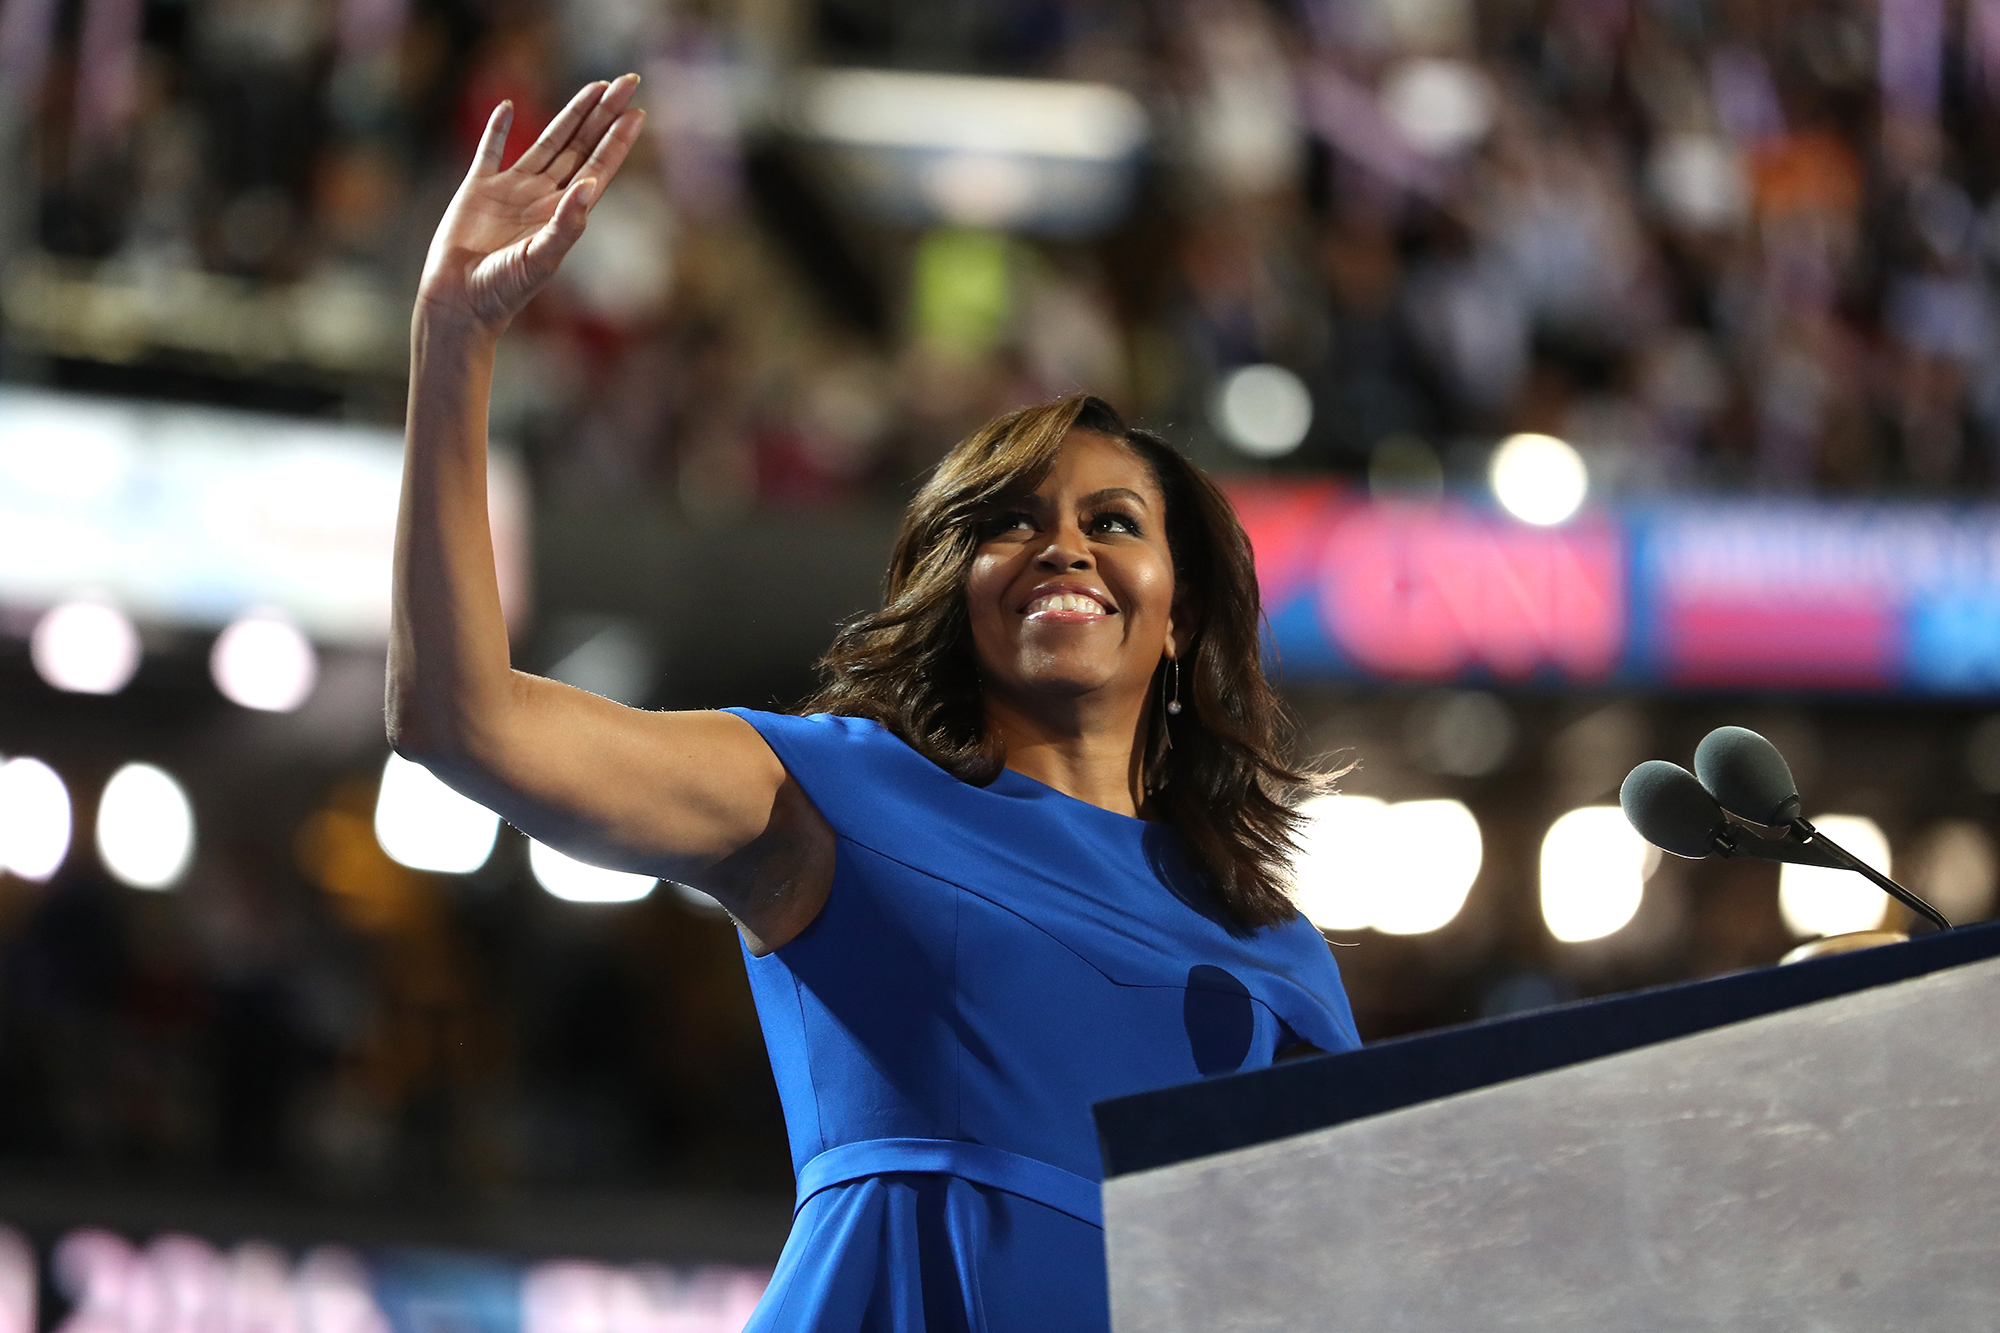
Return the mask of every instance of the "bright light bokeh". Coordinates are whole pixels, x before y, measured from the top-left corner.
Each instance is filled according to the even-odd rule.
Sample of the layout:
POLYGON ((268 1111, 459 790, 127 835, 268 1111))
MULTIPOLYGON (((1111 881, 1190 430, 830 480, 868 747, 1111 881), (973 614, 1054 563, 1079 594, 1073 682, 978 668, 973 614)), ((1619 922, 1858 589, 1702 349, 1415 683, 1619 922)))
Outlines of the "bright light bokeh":
POLYGON ((37 672, 51 687, 68 692, 104 695, 116 694, 131 680, 139 665, 142 650, 138 634, 129 617, 113 606, 91 601, 71 601, 56 606, 43 615, 32 631, 29 654, 37 672))
POLYGON ((646 898, 658 881, 653 877, 594 866, 578 860, 540 842, 531 839, 529 853, 530 868, 537 881, 553 896, 568 902, 598 904, 625 903, 646 898))
POLYGON ((136 888, 154 890, 169 888, 184 874, 195 846, 195 824, 191 804, 181 784, 165 771, 150 764, 132 763, 120 768, 108 782, 99 801, 96 824, 96 847, 106 869, 122 882, 136 888))
POLYGON ((1409 935, 1428 933, 1449 924, 1460 912, 1483 863, 1483 843, 1477 819, 1462 802, 1448 798, 1394 803, 1385 809, 1384 838, 1380 854, 1385 873, 1374 914, 1373 928, 1386 934, 1409 935))
POLYGON ((1495 97, 1489 80, 1476 67, 1464 61, 1435 57, 1418 57, 1391 69, 1383 79, 1380 100, 1385 115, 1409 144, 1427 155, 1450 157, 1475 145, 1491 130, 1495 117, 1495 97))
POLYGON ((22 757, 0 763, 0 869, 35 882, 47 881, 58 869, 68 853, 72 830, 71 799, 58 774, 39 760, 22 757))
MULTIPOLYGON (((1863 875, 1845 870, 1785 864, 1780 873, 1780 909, 1787 927, 1799 938, 1833 935, 1880 928, 1891 900, 1863 875)), ((1885 835, 1873 820, 1863 816, 1834 814, 1814 817, 1811 822, 1832 841, 1884 875, 1892 875, 1890 849, 1885 835)))
POLYGON ((1906 882, 1955 924, 1989 919, 1993 914, 1996 880, 2000 880, 2000 859, 1991 836, 1978 822, 1964 819, 1943 819, 1929 826, 1917 842, 1912 856, 1905 857, 1906 882))
POLYGON ((1271 363, 1243 366, 1227 374, 1216 396, 1213 413, 1216 426, 1228 442, 1245 455, 1262 459, 1281 457, 1298 449, 1313 421, 1311 395, 1303 381, 1291 370, 1271 363))
POLYGON ((486 862, 498 836, 499 816, 450 788, 423 767, 391 753, 383 772, 374 819, 377 842, 392 859, 413 869, 443 873, 471 873, 486 862))
POLYGON ((1544 922, 1551 935, 1560 942, 1577 943, 1607 937, 1627 925, 1638 912, 1647 875, 1657 866, 1659 853, 1634 830, 1618 806, 1603 805, 1577 808, 1559 817, 1547 831, 1540 852, 1540 902, 1544 922))
POLYGON ((216 639, 210 657, 211 674, 220 692, 234 703, 256 711, 293 712, 309 698, 318 678, 318 659, 312 644, 302 632, 286 618, 264 613, 251 613, 230 624, 216 639))
POLYGON ((1554 526, 1567 520, 1579 510, 1588 492, 1588 472, 1582 457, 1570 444, 1551 436, 1539 434, 1515 434, 1501 443, 1491 460, 1490 481, 1497 500, 1507 512, 1524 522, 1538 526, 1554 526))
POLYGON ((1295 898, 1300 911, 1320 929, 1346 932, 1369 928, 1372 922, 1376 895, 1383 879, 1378 864, 1385 802, 1375 797, 1350 795, 1324 795, 1304 801, 1298 809, 1309 821, 1301 832, 1295 870, 1295 898))
POLYGON ((1145 109, 1131 93, 1113 86, 1069 80, 1038 80, 885 70, 835 68, 818 71, 808 81, 802 101, 803 119, 814 135, 838 143, 885 148, 1110 162, 1128 157, 1144 144, 1148 131, 1145 109))
POLYGON ((1456 918, 1480 870, 1484 850, 1476 818, 1457 800, 1419 800, 1391 804, 1365 796, 1329 796, 1312 799, 1300 808, 1311 820, 1301 835, 1301 853, 1295 867, 1295 889, 1300 910, 1321 929, 1347 931, 1369 928, 1388 934, 1415 935, 1437 930, 1456 918))

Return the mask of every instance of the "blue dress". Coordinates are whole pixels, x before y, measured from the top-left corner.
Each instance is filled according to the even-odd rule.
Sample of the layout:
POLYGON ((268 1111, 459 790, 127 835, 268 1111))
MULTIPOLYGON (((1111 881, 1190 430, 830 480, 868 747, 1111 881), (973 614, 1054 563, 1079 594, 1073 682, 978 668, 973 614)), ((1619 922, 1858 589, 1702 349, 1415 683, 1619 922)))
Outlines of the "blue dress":
POLYGON ((1329 946, 1303 917, 1247 935, 1234 933, 1206 900, 1169 828, 1103 810, 1007 769, 984 789, 958 781, 870 720, 732 710, 758 730, 837 836, 834 882, 821 915, 790 943, 746 964, 785 1113, 799 1189, 793 1227, 770 1286, 745 1333, 949 1333, 1104 1333, 1109 1323, 1100 1195, 1101 1167, 1090 1107, 1097 1100, 1265 1064, 1300 1038, 1330 1052, 1360 1044, 1329 946))

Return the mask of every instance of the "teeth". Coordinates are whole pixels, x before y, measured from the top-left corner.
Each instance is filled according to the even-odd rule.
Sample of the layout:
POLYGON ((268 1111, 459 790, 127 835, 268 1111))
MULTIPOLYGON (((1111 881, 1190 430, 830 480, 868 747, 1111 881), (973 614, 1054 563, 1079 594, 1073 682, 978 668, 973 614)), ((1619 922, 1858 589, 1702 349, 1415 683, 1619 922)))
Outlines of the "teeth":
POLYGON ((1051 611, 1064 611, 1106 614, 1104 605, 1091 596, 1070 593, 1048 595, 1034 600, 1028 607, 1028 614, 1051 611))

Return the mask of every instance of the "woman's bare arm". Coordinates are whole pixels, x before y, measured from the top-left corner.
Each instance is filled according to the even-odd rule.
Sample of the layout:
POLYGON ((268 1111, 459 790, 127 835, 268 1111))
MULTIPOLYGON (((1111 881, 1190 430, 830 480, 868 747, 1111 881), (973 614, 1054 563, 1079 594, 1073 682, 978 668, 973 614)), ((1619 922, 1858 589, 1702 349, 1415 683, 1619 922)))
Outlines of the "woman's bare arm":
POLYGON ((512 168, 499 169, 512 108, 495 110, 473 164, 434 237, 414 313, 405 472, 397 535, 386 710, 391 745, 542 841, 590 861, 692 883, 715 895, 736 917, 754 949, 777 948, 810 922, 824 900, 832 871, 832 832, 752 727, 728 713, 646 713, 512 668, 498 591, 486 503, 487 411, 495 345, 508 323, 554 272, 638 135, 644 113, 628 108, 639 81, 631 75, 584 89, 512 168))

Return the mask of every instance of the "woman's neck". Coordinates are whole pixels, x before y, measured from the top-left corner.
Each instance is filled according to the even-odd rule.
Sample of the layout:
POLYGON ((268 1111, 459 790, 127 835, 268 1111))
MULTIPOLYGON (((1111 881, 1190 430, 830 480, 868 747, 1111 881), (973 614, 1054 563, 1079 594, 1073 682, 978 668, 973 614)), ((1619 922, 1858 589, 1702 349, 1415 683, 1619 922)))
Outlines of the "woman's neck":
POLYGON ((1109 701, 1086 698, 1058 701, 1037 700, 1032 708, 989 694, 986 705, 988 725, 998 731, 1006 746, 1006 767, 1082 801, 1119 814, 1140 818, 1145 801, 1144 772, 1146 711, 1143 701, 1109 701))

